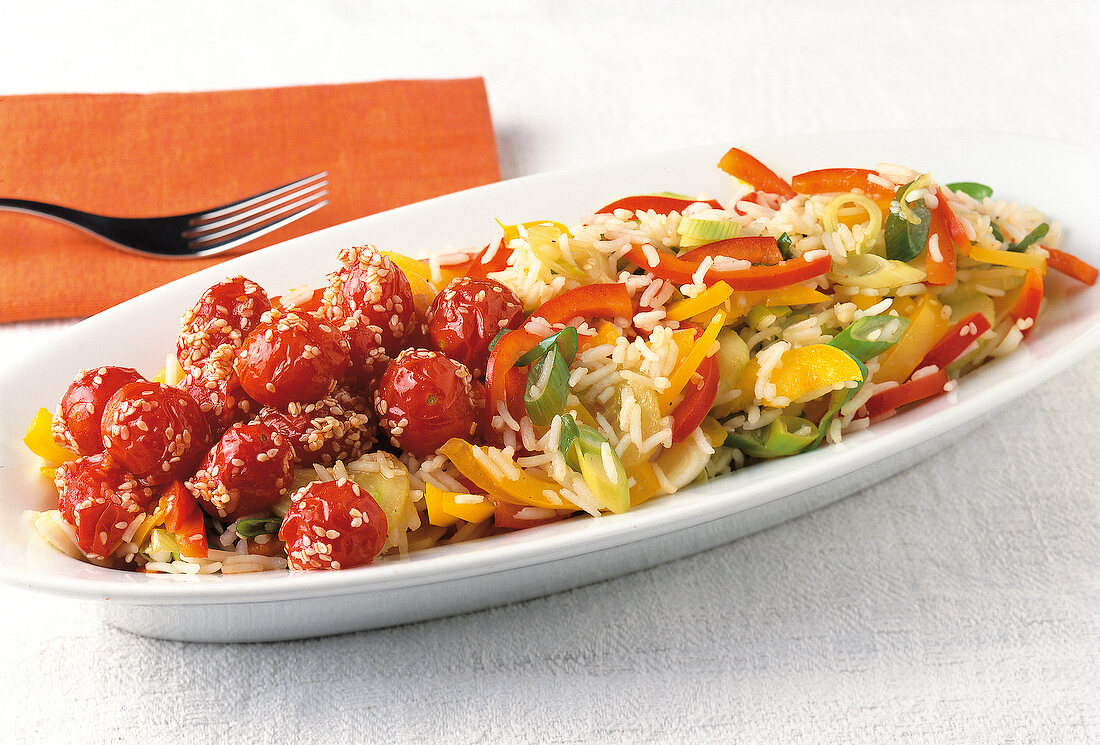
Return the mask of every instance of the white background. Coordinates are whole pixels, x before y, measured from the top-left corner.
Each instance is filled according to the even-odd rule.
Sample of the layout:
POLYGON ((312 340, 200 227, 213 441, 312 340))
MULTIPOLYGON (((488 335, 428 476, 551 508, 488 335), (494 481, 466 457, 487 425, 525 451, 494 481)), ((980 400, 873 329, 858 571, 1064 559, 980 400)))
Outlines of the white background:
MULTIPOLYGON (((111 629, 79 605, 0 587, 0 719, 4 741, 141 742, 732 742, 877 742, 1011 743, 1100 741, 1100 466, 1097 459, 1100 356, 1092 356, 946 453, 827 509, 705 554, 602 584, 508 607, 419 625, 307 642, 239 646, 195 645, 147 640, 111 629)), ((504 178, 690 144, 823 131, 930 128, 1017 132, 1091 143, 1100 135, 1100 5, 1082 3, 970 2, 652 2, 174 3, 13 3, 4 1, 0 50, 0 95, 48 92, 173 91, 403 78, 481 76, 486 78, 504 178)), ((48 340, 64 321, 0 326, 6 355, 48 340)))

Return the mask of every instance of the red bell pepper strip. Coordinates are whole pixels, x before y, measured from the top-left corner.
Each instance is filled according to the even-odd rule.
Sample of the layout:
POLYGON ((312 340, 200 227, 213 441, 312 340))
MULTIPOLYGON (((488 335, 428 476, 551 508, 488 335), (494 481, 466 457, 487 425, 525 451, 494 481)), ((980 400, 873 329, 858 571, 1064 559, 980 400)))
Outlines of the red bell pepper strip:
POLYGON ((565 323, 577 317, 586 319, 599 318, 610 320, 617 318, 633 318, 633 305, 625 284, 619 283, 584 285, 567 291, 549 300, 532 313, 532 317, 540 317, 551 323, 565 323))
POLYGON ((929 351, 918 365, 916 370, 931 365, 942 369, 955 360, 974 343, 984 333, 990 329, 990 323, 986 316, 980 312, 975 312, 967 316, 950 328, 938 342, 929 351))
POLYGON ((772 265, 780 263, 783 259, 775 238, 766 236, 745 236, 735 238, 725 239, 706 244, 679 254, 678 258, 691 262, 697 263, 707 256, 715 257, 720 256, 745 260, 755 264, 765 264, 772 265))
POLYGON ((507 268, 507 261, 512 252, 505 244, 505 239, 501 238, 494 253, 488 262, 483 261, 492 244, 488 245, 470 260, 464 276, 470 278, 485 279, 489 273, 501 271, 507 268))
POLYGON ((638 195, 623 198, 615 201, 598 210, 593 214, 603 214, 612 213, 616 210, 623 209, 636 213, 652 210, 658 214, 666 215, 674 211, 682 213, 687 207, 698 202, 703 201, 715 209, 722 209, 721 205, 715 200, 695 200, 664 196, 652 195, 638 195))
POLYGON ((195 498, 182 482, 177 480, 168 485, 161 497, 161 504, 165 511, 165 528, 173 535, 183 554, 189 557, 207 558, 208 550, 203 513, 195 498))
POLYGON ((867 179, 875 172, 866 169, 850 168, 828 168, 805 172, 794 176, 791 181, 791 185, 795 192, 802 194, 813 194, 839 192, 849 192, 856 189, 861 190, 874 201, 890 203, 894 196, 894 191, 867 179))
POLYGON ((719 379, 719 371, 716 359, 712 356, 703 359, 696 371, 703 376, 701 382, 696 385, 689 384, 681 401, 673 411, 672 438, 673 443, 679 442, 690 436, 701 423, 713 406, 718 389, 719 379))
POLYGON ((1039 311, 1043 294, 1043 281, 1040 269, 1034 268, 1028 270, 1015 304, 1009 313, 1024 336, 1028 335, 1033 327, 1039 311))
MULTIPOLYGON (((758 265, 746 269, 726 270, 711 268, 702 280, 708 286, 724 280, 734 291, 777 289, 818 277, 828 272, 831 267, 831 259, 827 254, 808 261, 801 257, 783 261, 772 266, 758 265)), ((667 253, 657 252, 657 264, 652 266, 641 245, 633 245, 625 255, 628 260, 654 276, 681 284, 690 284, 700 264, 667 253)))
POLYGON ((522 416, 524 411, 522 394, 516 402, 515 390, 517 377, 508 373, 519 370, 515 367, 516 361, 540 341, 540 337, 521 328, 509 332, 498 341, 489 357, 486 367, 486 406, 485 410, 486 422, 485 433, 493 431, 488 424, 498 413, 498 402, 504 402, 513 417, 522 416))
POLYGON ((961 221, 948 204, 942 190, 937 189, 938 206, 933 210, 933 214, 938 214, 946 227, 949 236, 957 251, 965 256, 969 256, 971 243, 961 221))
POLYGON ((563 514, 556 512, 549 516, 539 517, 530 517, 522 515, 525 510, 533 511, 537 514, 546 511, 540 508, 498 501, 489 497, 494 505, 494 525, 499 528, 512 529, 523 529, 558 521, 563 519, 563 514))
POLYGON ((1048 253, 1047 266, 1091 286, 1095 285, 1100 270, 1077 257, 1072 254, 1055 249, 1043 247, 1048 253))
POLYGON ((928 245, 931 245, 932 237, 936 236, 937 249, 935 253, 930 250, 925 251, 926 261, 925 265, 926 275, 925 283, 944 287, 954 282, 956 267, 956 258, 954 242, 951 236, 944 213, 950 211, 942 200, 942 195, 940 204, 944 206, 943 210, 938 209, 932 212, 930 218, 930 228, 928 236, 928 245))
POLYGON ((864 408, 868 416, 873 419, 908 404, 931 397, 943 392, 949 378, 943 370, 939 370, 916 379, 912 379, 902 384, 872 395, 865 404, 864 408))
POLYGON ((721 170, 751 185, 754 189, 775 194, 788 199, 796 196, 795 190, 785 181, 753 156, 744 151, 737 148, 731 148, 719 161, 718 166, 721 170))

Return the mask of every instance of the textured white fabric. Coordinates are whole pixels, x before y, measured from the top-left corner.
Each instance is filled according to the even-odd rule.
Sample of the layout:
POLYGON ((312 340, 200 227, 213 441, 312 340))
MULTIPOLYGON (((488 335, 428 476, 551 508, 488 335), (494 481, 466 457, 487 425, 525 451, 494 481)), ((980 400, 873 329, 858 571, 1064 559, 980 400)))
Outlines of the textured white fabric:
MULTIPOLYGON (((1092 743, 1100 741, 1100 423, 1100 355, 1093 355, 1019 404, 993 417, 947 453, 822 511, 687 560, 551 597, 440 621, 328 639, 264 645, 191 645, 138 638, 105 626, 82 605, 0 586, 0 742, 475 742, 1092 743)), ((829 130, 927 128, 999 130, 1094 142, 1100 130, 1097 4, 1012 2, 834 3, 611 2, 507 3, 188 3, 169 8, 128 0, 111 4, 6 8, 0 59, 0 94, 64 91, 155 91, 413 77, 483 75, 487 81, 505 177, 686 144, 829 130)), ((48 339, 59 323, 0 326, 5 350, 48 339)))

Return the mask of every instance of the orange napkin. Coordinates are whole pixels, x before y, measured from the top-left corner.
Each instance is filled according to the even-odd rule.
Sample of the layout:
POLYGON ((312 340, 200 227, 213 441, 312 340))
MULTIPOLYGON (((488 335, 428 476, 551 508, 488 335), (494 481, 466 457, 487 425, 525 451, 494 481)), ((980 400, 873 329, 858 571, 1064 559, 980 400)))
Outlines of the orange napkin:
POLYGON ((197 93, 36 95, 0 97, 0 196, 39 200, 109 215, 139 217, 185 213, 230 202, 323 170, 329 171, 330 202, 326 207, 224 255, 209 259, 168 260, 131 255, 61 223, 15 213, 0 212, 0 322, 89 315, 154 287, 237 254, 361 216, 500 179, 496 149, 485 89, 482 79, 399 81, 197 93))

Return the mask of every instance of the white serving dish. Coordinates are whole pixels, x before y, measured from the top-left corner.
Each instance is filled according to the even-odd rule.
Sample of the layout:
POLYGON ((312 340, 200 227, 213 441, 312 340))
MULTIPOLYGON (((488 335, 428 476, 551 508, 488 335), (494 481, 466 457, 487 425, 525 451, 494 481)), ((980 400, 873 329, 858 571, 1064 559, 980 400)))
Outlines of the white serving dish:
MULTIPOLYGON (((815 452, 757 466, 646 504, 627 514, 565 522, 337 572, 194 577, 148 575, 107 570, 70 559, 45 545, 22 518, 23 510, 52 508, 52 489, 38 472, 39 462, 20 441, 37 407, 52 408, 78 368, 119 363, 153 375, 173 347, 179 316, 206 287, 230 273, 243 273, 276 294, 293 287, 320 285, 340 246, 367 243, 413 255, 486 243, 495 236, 495 217, 511 223, 545 218, 571 222, 622 195, 660 191, 725 193, 727 178, 714 167, 725 144, 640 156, 631 160, 493 184, 357 220, 277 245, 182 279, 98 315, 60 334, 50 345, 5 365, 0 381, 0 579, 25 588, 98 603, 106 622, 139 634, 179 640, 256 641, 310 637, 423 620, 542 595, 640 569, 710 548, 827 504, 915 464, 971 429, 981 418, 1038 385, 1100 345, 1100 286, 1086 289, 1051 280, 1056 293, 1023 349, 966 377, 956 391, 815 452)), ((1095 263, 1100 257, 1094 236, 1100 233, 1091 187, 1100 166, 1097 151, 1056 141, 999 134, 894 132, 819 135, 738 142, 783 175, 829 166, 872 167, 884 160, 931 171, 939 181, 975 180, 994 185, 997 195, 1035 205, 1065 225, 1066 248, 1095 263)))

